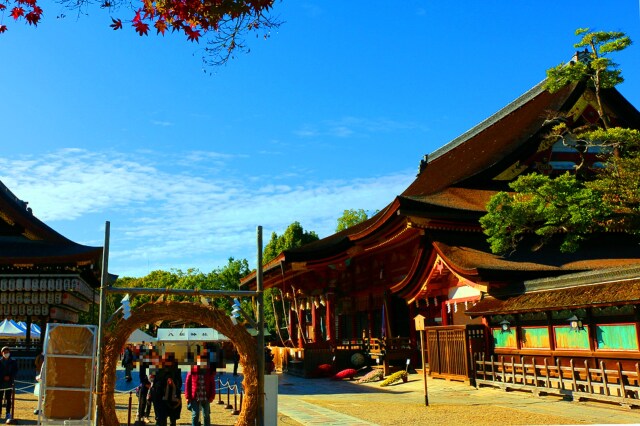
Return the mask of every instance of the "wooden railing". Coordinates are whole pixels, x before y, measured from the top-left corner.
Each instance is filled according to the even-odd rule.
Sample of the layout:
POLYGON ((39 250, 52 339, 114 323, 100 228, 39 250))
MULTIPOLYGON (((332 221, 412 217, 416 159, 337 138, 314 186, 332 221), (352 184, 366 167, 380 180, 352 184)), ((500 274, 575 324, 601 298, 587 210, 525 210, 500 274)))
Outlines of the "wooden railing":
POLYGON ((412 349, 410 338, 400 337, 395 338, 373 338, 369 339, 369 354, 373 356, 383 355, 395 351, 402 351, 412 349))
POLYGON ((366 343, 363 339, 343 339, 336 343, 336 350, 340 350, 353 351, 357 350, 360 351, 364 350, 366 343))
POLYGON ((624 407, 640 406, 640 368, 638 363, 635 364, 635 371, 623 370, 619 362, 610 362, 608 366, 601 360, 598 367, 589 367, 588 362, 584 360, 584 365, 575 365, 573 359, 569 359, 569 366, 561 365, 560 358, 556 359, 555 364, 549 364, 546 358, 541 362, 536 363, 536 359, 532 358, 530 363, 525 363, 522 357, 518 362, 514 357, 506 357, 502 356, 485 359, 484 354, 474 355, 475 367, 475 382, 477 387, 482 385, 499 387, 505 390, 517 389, 530 391, 536 395, 543 394, 558 394, 576 401, 583 399, 599 400, 618 403, 624 407), (610 368, 612 363, 615 368, 610 368))

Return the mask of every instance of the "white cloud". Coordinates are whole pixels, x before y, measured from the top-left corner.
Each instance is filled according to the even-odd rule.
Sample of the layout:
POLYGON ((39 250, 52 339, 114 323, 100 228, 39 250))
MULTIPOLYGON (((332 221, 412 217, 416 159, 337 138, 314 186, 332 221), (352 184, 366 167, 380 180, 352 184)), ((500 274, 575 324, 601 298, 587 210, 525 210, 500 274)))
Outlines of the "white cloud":
POLYGON ((314 124, 306 123, 299 129, 292 132, 297 136, 303 138, 326 136, 341 138, 356 136, 359 137, 368 137, 374 134, 395 132, 405 130, 413 130, 426 131, 428 130, 424 125, 413 122, 405 122, 388 119, 383 117, 375 119, 368 119, 350 116, 346 116, 336 120, 327 120, 314 124))
POLYGON ((305 229, 316 231, 321 237, 333 233, 337 219, 347 208, 381 209, 406 187, 414 177, 412 172, 352 180, 335 180, 319 182, 301 182, 299 176, 291 179, 281 176, 278 184, 273 184, 273 180, 251 175, 236 179, 215 174, 194 175, 194 170, 178 166, 191 157, 226 160, 227 154, 208 152, 176 154, 162 153, 163 161, 159 162, 151 152, 142 156, 108 151, 96 152, 74 149, 67 149, 43 155, 19 159, 0 158, 0 178, 18 198, 28 202, 37 217, 72 240, 80 242, 74 235, 93 235, 90 245, 102 245, 97 224, 111 221, 110 270, 119 275, 143 275, 154 269, 188 268, 195 267, 205 271, 224 265, 228 257, 252 259, 255 255, 256 225, 262 225, 267 239, 271 232, 281 233, 292 222, 299 221, 305 229), (81 230, 89 217, 94 221, 93 228, 81 230))
POLYGON ((174 125, 174 123, 172 122, 160 120, 151 120, 151 123, 154 125, 162 127, 169 127, 174 125))

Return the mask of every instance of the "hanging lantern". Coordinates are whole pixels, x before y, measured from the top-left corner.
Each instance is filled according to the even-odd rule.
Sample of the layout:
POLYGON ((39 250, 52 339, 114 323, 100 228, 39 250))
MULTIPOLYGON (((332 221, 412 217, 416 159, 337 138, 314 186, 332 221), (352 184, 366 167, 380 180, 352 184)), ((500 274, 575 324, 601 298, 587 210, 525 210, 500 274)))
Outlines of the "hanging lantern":
POLYGON ((572 331, 577 332, 584 329, 583 325, 582 320, 575 315, 574 315, 566 321, 570 322, 569 323, 570 327, 572 331))
POLYGON ((502 331, 502 333, 506 333, 510 332, 510 322, 505 319, 501 322, 500 323, 502 331))

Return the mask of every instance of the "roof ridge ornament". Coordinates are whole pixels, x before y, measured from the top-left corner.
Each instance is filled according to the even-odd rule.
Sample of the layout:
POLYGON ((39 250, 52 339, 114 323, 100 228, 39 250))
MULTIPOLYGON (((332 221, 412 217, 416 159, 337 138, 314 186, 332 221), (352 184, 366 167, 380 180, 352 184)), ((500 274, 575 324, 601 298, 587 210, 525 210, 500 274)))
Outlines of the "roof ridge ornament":
POLYGON ((425 154, 421 160, 420 161, 418 173, 419 176, 426 167, 428 163, 428 154, 425 154))
POLYGON ((591 54, 588 50, 586 47, 584 51, 576 51, 574 55, 568 65, 572 65, 578 62, 580 62, 586 65, 588 65, 592 62, 593 58, 591 54))

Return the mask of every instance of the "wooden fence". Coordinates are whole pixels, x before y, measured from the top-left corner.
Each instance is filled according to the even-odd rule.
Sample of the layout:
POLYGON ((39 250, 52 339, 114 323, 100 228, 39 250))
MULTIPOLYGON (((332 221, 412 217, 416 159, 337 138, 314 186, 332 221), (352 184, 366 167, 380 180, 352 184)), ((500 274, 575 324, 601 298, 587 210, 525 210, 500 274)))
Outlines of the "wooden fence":
POLYGON ((546 358, 541 363, 532 358, 530 363, 526 363, 522 357, 517 363, 515 357, 493 356, 486 360, 484 354, 475 354, 474 358, 475 362, 475 380, 476 386, 493 386, 508 390, 516 389, 530 391, 535 395, 544 394, 556 394, 578 401, 582 399, 598 400, 618 403, 625 407, 640 406, 640 368, 638 363, 635 364, 635 371, 622 370, 620 362, 610 362, 608 366, 601 360, 598 367, 589 367, 586 359, 583 366, 574 364, 574 360, 570 358, 568 366, 562 365, 560 359, 556 357, 555 364, 549 364, 546 358), (615 367, 611 368, 612 363, 615 367))

